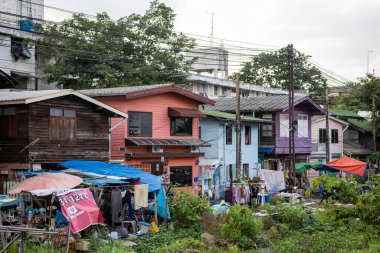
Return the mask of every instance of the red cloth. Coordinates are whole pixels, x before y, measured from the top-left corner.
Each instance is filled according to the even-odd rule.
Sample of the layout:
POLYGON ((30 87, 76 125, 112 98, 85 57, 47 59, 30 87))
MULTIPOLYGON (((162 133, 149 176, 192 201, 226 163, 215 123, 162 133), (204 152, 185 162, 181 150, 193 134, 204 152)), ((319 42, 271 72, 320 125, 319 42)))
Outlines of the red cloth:
POLYGON ((99 208, 95 202, 92 194, 88 188, 80 189, 70 190, 58 196, 61 207, 62 212, 66 219, 71 222, 70 228, 73 233, 77 233, 85 229, 91 225, 96 224, 103 224, 104 222, 99 208))
POLYGON ((367 163, 348 157, 343 157, 337 160, 324 164, 330 167, 335 168, 342 171, 360 176, 363 176, 367 165, 367 163))

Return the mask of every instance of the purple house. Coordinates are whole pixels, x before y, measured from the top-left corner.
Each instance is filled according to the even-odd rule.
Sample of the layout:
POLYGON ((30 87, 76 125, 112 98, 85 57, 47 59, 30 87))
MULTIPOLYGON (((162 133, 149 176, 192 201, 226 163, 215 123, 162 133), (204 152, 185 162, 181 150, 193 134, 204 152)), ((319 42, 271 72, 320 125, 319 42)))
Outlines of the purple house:
MULTIPOLYGON (((288 95, 279 95, 277 96, 253 97, 241 97, 241 113, 247 115, 268 120, 272 120, 272 123, 262 124, 259 131, 259 161, 262 169, 280 170, 286 166, 288 162, 289 146, 289 129, 288 106, 288 95)), ((308 161, 312 151, 311 134, 311 116, 325 114, 325 111, 317 104, 307 96, 295 96, 295 106, 294 119, 296 127, 295 134, 295 150, 297 162, 308 161)), ((235 112, 236 98, 224 98, 216 101, 216 105, 212 107, 215 110, 227 112, 235 112)))

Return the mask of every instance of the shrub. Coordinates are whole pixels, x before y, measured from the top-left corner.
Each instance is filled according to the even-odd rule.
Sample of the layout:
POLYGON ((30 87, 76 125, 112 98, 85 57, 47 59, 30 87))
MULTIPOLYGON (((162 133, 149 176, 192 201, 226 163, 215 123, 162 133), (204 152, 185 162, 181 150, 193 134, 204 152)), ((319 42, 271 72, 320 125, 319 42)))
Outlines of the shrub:
POLYGON ((205 212, 202 218, 201 224, 204 231, 219 238, 221 237, 221 227, 224 222, 225 224, 226 217, 228 216, 224 215, 215 215, 211 212, 205 212))
POLYGON ((262 225, 261 221, 253 218, 253 212, 248 207, 236 205, 231 207, 229 212, 226 218, 226 222, 221 227, 221 234, 223 239, 230 240, 234 242, 243 249, 254 248, 257 246, 255 240, 262 229, 262 225))
POLYGON ((270 212, 274 213, 275 220, 281 223, 288 225, 290 229, 298 229, 303 227, 310 216, 306 210, 301 207, 303 206, 297 205, 293 206, 289 205, 282 205, 275 207, 277 208, 273 210, 270 212))
POLYGON ((186 238, 178 240, 177 240, 170 244, 171 245, 166 245, 162 246, 156 250, 156 252, 161 253, 166 253, 187 252, 204 252, 206 251, 206 247, 204 243, 199 240, 197 240, 193 238, 186 238))
POLYGON ((193 226, 199 226, 200 220, 201 222, 202 217, 205 212, 209 211, 207 198, 199 197, 187 192, 181 191, 176 191, 172 206, 172 210, 171 210, 175 226, 178 228, 187 228, 193 226))
MULTIPOLYGON (((335 190, 336 192, 334 197, 336 197, 343 203, 356 203, 358 194, 359 194, 360 190, 355 180, 351 180, 340 178, 330 177, 326 175, 323 175, 314 179, 311 186, 305 191, 306 196, 310 196, 311 191, 315 190, 318 186, 322 187, 327 193, 331 193, 335 190)), ((327 200, 331 201, 333 196, 332 196, 327 200)))

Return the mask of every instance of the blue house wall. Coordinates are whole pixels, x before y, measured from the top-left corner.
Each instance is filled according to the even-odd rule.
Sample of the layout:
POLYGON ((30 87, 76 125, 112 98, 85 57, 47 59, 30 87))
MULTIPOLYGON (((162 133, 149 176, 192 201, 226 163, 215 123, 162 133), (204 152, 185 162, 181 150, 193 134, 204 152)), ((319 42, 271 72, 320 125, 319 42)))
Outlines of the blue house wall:
MULTIPOLYGON (((214 179, 215 188, 219 188, 215 191, 223 192, 228 183, 229 175, 228 167, 232 164, 233 172, 233 178, 236 179, 236 137, 235 126, 233 126, 232 137, 232 144, 226 144, 226 121, 220 121, 210 117, 200 120, 201 134, 201 138, 206 141, 212 146, 208 147, 201 147, 200 151, 205 153, 204 159, 218 159, 222 162, 219 168, 215 168, 214 179)), ((248 164, 249 174, 250 178, 257 176, 258 158, 258 124, 250 122, 241 122, 241 146, 242 158, 241 165, 243 168, 243 164, 248 164), (251 126, 251 144, 245 144, 245 126, 251 126)))

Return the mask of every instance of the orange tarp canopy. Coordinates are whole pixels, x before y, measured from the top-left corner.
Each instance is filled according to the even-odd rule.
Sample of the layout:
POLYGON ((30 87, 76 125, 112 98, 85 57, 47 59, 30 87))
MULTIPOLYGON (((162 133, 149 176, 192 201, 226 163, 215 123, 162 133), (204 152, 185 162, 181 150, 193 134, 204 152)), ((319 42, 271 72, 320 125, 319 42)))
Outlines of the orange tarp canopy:
POLYGON ((334 169, 352 174, 360 176, 363 176, 366 168, 367 167, 367 163, 348 157, 343 157, 341 158, 336 160, 325 164, 322 164, 321 166, 323 170, 324 168, 329 170, 334 169))

